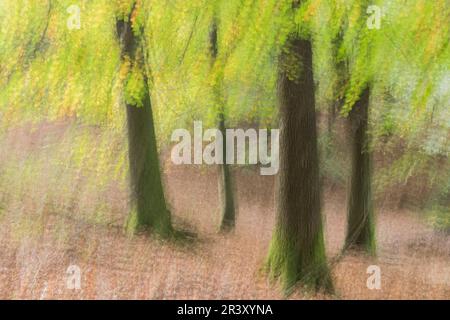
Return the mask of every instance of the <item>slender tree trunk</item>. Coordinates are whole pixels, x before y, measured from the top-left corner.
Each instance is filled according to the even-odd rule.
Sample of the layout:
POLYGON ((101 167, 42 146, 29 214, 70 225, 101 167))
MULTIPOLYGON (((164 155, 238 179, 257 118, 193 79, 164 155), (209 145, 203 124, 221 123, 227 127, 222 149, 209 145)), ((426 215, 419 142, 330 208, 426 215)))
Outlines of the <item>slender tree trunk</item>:
MULTIPOLYGON (((232 230, 235 226, 235 206, 233 192, 233 186, 232 175, 230 171, 230 166, 225 163, 219 166, 219 192, 220 200, 221 216, 222 218, 220 227, 220 231, 224 232, 232 230)), ((225 123, 224 118, 222 113, 219 122, 219 130, 221 131, 223 138, 223 151, 224 159, 225 161, 226 149, 226 144, 225 123)))
POLYGON ((312 55, 311 41, 299 39, 296 35, 291 35, 280 57, 280 68, 278 84, 278 91, 280 110, 280 168, 278 178, 277 197, 277 221, 270 248, 267 264, 269 272, 272 277, 280 277, 284 289, 289 291, 299 282, 315 290, 324 289, 328 291, 332 291, 332 283, 327 264, 325 252, 320 200, 319 164, 317 140, 312 55), (294 80, 292 76, 290 61, 296 61, 291 57, 297 57, 302 67, 294 80))
POLYGON ((149 93, 148 81, 144 65, 143 48, 140 38, 132 33, 131 19, 117 21, 117 29, 121 46, 123 60, 129 60, 131 64, 129 77, 131 77, 131 72, 140 73, 142 92, 133 98, 124 93, 125 98, 127 121, 131 200, 131 211, 126 226, 127 230, 132 233, 142 230, 147 230, 163 236, 169 235, 172 230, 170 213, 167 209, 161 177, 160 166, 155 133, 150 94, 149 93))
POLYGON ((369 102, 370 90, 368 86, 363 92, 361 96, 354 106, 349 116, 352 138, 352 167, 348 205, 348 219, 346 243, 346 247, 359 247, 371 254, 375 254, 376 247, 375 240, 374 214, 373 210, 371 186, 372 167, 371 160, 371 153, 368 149, 369 138, 368 134, 369 102))
MULTIPOLYGON (((219 177, 218 184, 220 204, 220 213, 221 215, 220 232, 226 232, 234 229, 235 223, 235 207, 233 191, 233 187, 232 174, 230 170, 230 166, 226 164, 225 160, 226 158, 226 147, 227 143, 224 107, 223 95, 221 85, 222 79, 218 79, 217 83, 214 83, 215 88, 213 88, 215 96, 215 100, 218 105, 218 119, 219 129, 223 138, 223 164, 219 164, 219 177)), ((215 17, 211 26, 210 37, 210 50, 213 66, 216 61, 218 52, 217 35, 217 23, 215 17)))

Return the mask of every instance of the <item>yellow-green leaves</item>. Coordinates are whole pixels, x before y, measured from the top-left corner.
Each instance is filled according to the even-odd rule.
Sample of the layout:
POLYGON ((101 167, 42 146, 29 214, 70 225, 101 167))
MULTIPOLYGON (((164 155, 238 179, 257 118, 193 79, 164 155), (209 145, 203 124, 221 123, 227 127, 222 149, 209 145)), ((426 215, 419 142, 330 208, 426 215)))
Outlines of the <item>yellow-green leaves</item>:
POLYGON ((137 107, 143 107, 143 101, 147 88, 144 76, 141 70, 135 65, 130 72, 126 80, 124 87, 124 97, 126 104, 133 105, 137 107))

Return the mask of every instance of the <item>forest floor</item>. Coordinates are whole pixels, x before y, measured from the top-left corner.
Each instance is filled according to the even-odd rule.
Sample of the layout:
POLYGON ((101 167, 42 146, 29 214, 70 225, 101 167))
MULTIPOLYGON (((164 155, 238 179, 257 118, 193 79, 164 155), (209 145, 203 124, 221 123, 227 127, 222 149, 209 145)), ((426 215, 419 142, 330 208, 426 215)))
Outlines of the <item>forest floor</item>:
MULTIPOLYGON (((256 171, 244 168, 235 171, 239 213, 235 232, 228 235, 217 234, 217 171, 212 167, 204 169, 166 164, 165 174, 168 200, 171 205, 176 229, 192 231, 193 237, 182 242, 169 242, 142 235, 131 238, 124 235, 122 227, 126 214, 126 193, 113 189, 101 196, 103 201, 117 204, 117 215, 107 223, 86 219, 79 214, 80 204, 67 213, 44 208, 39 215, 33 214, 37 209, 32 197, 23 196, 14 206, 0 207, 0 299, 15 299, 284 299, 277 284, 268 281, 261 269, 267 253, 274 222, 274 177, 260 176, 256 171), (67 288, 67 270, 70 265, 79 266, 81 273, 81 286, 80 290, 67 288), (29 232, 25 225, 40 226, 39 232, 29 232), (19 210, 22 218, 17 218, 19 210)), ((398 210, 380 200, 377 204, 377 231, 378 257, 371 258, 359 253, 349 253, 338 259, 345 235, 345 190, 328 186, 324 191, 323 211, 325 216, 327 252, 332 268, 336 291, 335 295, 310 294, 298 289, 289 299, 450 299, 450 236, 433 230, 422 221, 420 214, 408 209, 398 210), (374 264, 381 268, 381 290, 367 289, 367 267, 374 264)))

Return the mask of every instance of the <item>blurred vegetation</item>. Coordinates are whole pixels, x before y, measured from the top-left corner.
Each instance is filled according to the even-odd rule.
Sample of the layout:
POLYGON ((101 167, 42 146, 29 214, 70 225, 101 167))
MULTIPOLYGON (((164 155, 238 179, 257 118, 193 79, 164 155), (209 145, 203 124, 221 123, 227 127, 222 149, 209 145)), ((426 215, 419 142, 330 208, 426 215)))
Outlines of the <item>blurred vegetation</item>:
MULTIPOLYGON (((125 190, 126 163, 125 144, 123 139, 124 117, 122 81, 130 65, 121 62, 115 31, 115 18, 131 5, 129 0, 57 0, 5 0, 0 2, 0 134, 2 153, 0 160, 0 209, 15 198, 36 197, 37 211, 49 205, 54 210, 68 210, 71 203, 84 203, 70 198, 77 179, 89 179, 95 194, 116 183, 125 190), (42 123, 58 123, 62 121, 76 122, 78 129, 67 129, 61 140, 32 149, 25 160, 17 156, 21 147, 7 145, 7 137, 20 128, 35 132, 42 130, 42 123), (73 4, 80 7, 81 28, 71 30, 66 26, 70 14, 66 9, 73 4)), ((343 123, 365 83, 372 82, 371 109, 371 146, 376 155, 375 190, 379 196, 393 190, 409 192, 418 199, 430 222, 438 228, 450 229, 449 194, 450 183, 449 142, 450 116, 450 64, 449 33, 450 7, 446 0, 376 0, 372 3, 382 9, 380 29, 370 29, 360 25, 363 1, 305 0, 295 19, 300 29, 306 28, 313 36, 317 108, 324 120, 336 98, 335 90, 339 76, 335 61, 345 61, 351 75, 348 86, 339 94, 345 102, 337 123, 343 123), (333 43, 341 35, 342 39, 335 55, 333 43)), ((276 127, 276 58, 290 28, 291 19, 287 18, 290 0, 243 0, 221 1, 193 0, 163 0, 159 1, 138 1, 142 14, 136 18, 145 27, 146 61, 151 80, 151 91, 160 148, 169 146, 172 129, 183 127, 192 129, 192 120, 203 120, 204 127, 215 126, 216 112, 211 87, 217 73, 223 74, 223 85, 226 96, 226 113, 229 126, 245 123, 265 127, 276 127), (219 7, 219 61, 211 74, 208 50, 208 33, 215 5, 219 7)), ((345 130, 335 125, 332 136, 321 124, 322 175, 339 185, 346 182, 348 174, 345 130)), ((107 202, 98 200, 98 205, 80 210, 90 219, 102 219, 102 213, 111 211, 107 202)), ((86 196, 91 192, 87 189, 77 195, 86 196)))

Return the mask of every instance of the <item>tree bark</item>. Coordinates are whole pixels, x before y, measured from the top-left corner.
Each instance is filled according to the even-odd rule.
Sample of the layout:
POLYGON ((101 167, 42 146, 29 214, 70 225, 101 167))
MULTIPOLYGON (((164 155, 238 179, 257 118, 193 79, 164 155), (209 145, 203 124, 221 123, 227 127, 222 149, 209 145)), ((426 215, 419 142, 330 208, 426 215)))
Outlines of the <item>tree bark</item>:
POLYGON ((137 67, 138 72, 141 72, 144 90, 143 94, 128 101, 125 97, 127 121, 130 181, 131 197, 131 210, 125 227, 129 232, 134 233, 143 230, 147 230, 165 237, 172 232, 170 213, 167 209, 161 176, 150 94, 144 63, 143 48, 140 37, 133 34, 131 22, 134 7, 128 21, 117 20, 117 28, 121 49, 122 60, 131 62, 130 71, 137 67))
MULTIPOLYGON (((218 125, 223 138, 223 164, 219 164, 219 175, 218 186, 220 206, 220 214, 221 218, 220 227, 220 232, 227 232, 233 230, 235 226, 235 217, 236 219, 232 174, 229 165, 226 164, 226 146, 227 144, 226 133, 225 114, 223 96, 221 85, 222 79, 218 79, 217 83, 214 81, 215 88, 213 88, 216 102, 218 105, 218 125)), ((210 37, 210 52, 213 66, 216 61, 218 53, 217 33, 217 22, 215 17, 211 26, 210 37)))
POLYGON ((375 254, 376 247, 375 242, 375 233, 374 216, 372 200, 371 182, 372 176, 372 156, 369 147, 368 123, 369 117, 369 104, 370 90, 367 86, 363 91, 361 96, 354 106, 349 115, 349 121, 351 129, 352 139, 352 168, 350 184, 350 192, 348 200, 348 218, 346 242, 346 248, 355 247, 360 248, 371 254, 375 254))
MULTIPOLYGON (((219 190, 221 214, 222 220, 221 218, 220 232, 226 232, 232 230, 235 226, 235 208, 233 187, 232 174, 230 171, 230 166, 225 163, 220 165, 219 166, 219 190)), ((223 116, 219 121, 219 130, 221 131, 223 138, 223 149, 224 163, 225 161, 226 149, 226 145, 227 141, 225 131, 225 122, 223 116)))
POLYGON ((271 277, 279 277, 285 290, 289 291, 299 282, 315 290, 323 289, 327 291, 332 291, 332 283, 326 259, 321 212, 318 147, 317 142, 316 121, 311 41, 299 39, 297 35, 291 35, 280 57, 280 66, 278 84, 278 93, 280 113, 280 168, 278 177, 277 196, 277 222, 270 247, 267 264, 271 277), (292 61, 296 61, 302 67, 294 79, 292 75, 292 61))

